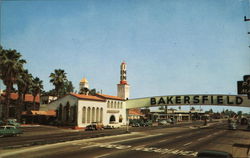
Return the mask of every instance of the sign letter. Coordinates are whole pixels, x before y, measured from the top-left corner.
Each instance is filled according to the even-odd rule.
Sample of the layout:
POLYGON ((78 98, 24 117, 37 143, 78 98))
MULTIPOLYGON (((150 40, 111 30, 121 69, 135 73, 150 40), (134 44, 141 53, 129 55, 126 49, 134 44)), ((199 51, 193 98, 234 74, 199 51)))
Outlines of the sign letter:
POLYGON ((156 99, 155 98, 151 98, 150 101, 151 101, 151 105, 155 105, 156 103, 156 99))

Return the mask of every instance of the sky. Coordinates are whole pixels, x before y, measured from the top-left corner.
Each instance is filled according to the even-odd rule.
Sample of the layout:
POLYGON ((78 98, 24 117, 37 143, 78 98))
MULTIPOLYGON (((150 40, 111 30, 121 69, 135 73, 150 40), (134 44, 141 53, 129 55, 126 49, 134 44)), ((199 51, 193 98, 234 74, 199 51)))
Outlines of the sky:
MULTIPOLYGON (((1 18, 0 43, 6 49, 15 49, 22 54, 23 58, 27 60, 25 67, 35 76, 39 77, 43 82, 45 91, 54 88, 49 81, 49 75, 56 69, 62 69, 66 71, 68 80, 73 82, 75 90, 79 90, 79 81, 85 76, 89 82, 90 88, 95 88, 105 94, 116 95, 117 88, 116 86, 119 82, 120 65, 123 60, 127 63, 127 80, 131 87, 130 98, 137 98, 155 96, 191 94, 237 94, 237 81, 242 80, 244 75, 250 74, 250 35, 246 34, 250 31, 250 22, 244 22, 243 16, 250 17, 250 0, 148 0, 28 0, 1 0, 1 18)), ((250 112, 249 108, 242 108, 250 112)))

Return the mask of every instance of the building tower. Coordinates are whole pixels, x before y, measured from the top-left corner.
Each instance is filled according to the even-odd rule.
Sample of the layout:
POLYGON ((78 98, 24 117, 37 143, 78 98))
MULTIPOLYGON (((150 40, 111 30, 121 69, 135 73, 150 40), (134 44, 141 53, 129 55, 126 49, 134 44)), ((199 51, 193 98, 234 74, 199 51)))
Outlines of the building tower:
POLYGON ((84 88, 88 88, 89 90, 89 85, 87 79, 86 78, 82 78, 82 80, 80 82, 79 86, 79 90, 83 89, 84 88))
POLYGON ((120 84, 117 84, 117 96, 124 99, 128 99, 129 97, 129 91, 130 87, 127 82, 127 73, 126 68, 127 66, 125 62, 124 61, 121 63, 120 70, 120 84))

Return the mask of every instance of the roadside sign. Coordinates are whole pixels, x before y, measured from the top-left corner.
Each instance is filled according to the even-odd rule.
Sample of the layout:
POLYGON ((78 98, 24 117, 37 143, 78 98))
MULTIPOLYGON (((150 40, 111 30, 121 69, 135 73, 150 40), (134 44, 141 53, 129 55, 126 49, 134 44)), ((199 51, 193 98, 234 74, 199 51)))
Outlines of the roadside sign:
POLYGON ((237 88, 238 94, 246 94, 248 95, 248 99, 250 99, 250 75, 244 75, 243 77, 243 81, 237 81, 237 88))
POLYGON ((237 84, 238 90, 238 94, 246 94, 250 93, 250 91, 249 86, 250 86, 249 82, 243 81, 238 81, 237 84))

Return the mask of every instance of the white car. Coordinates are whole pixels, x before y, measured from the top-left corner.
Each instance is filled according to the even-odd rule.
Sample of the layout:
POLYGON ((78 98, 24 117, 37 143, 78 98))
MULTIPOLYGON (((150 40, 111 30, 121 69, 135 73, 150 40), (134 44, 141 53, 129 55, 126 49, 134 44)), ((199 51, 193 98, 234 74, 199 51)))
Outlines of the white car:
POLYGON ((112 127, 110 128, 120 128, 122 126, 117 122, 113 122, 107 125, 110 126, 112 127))

